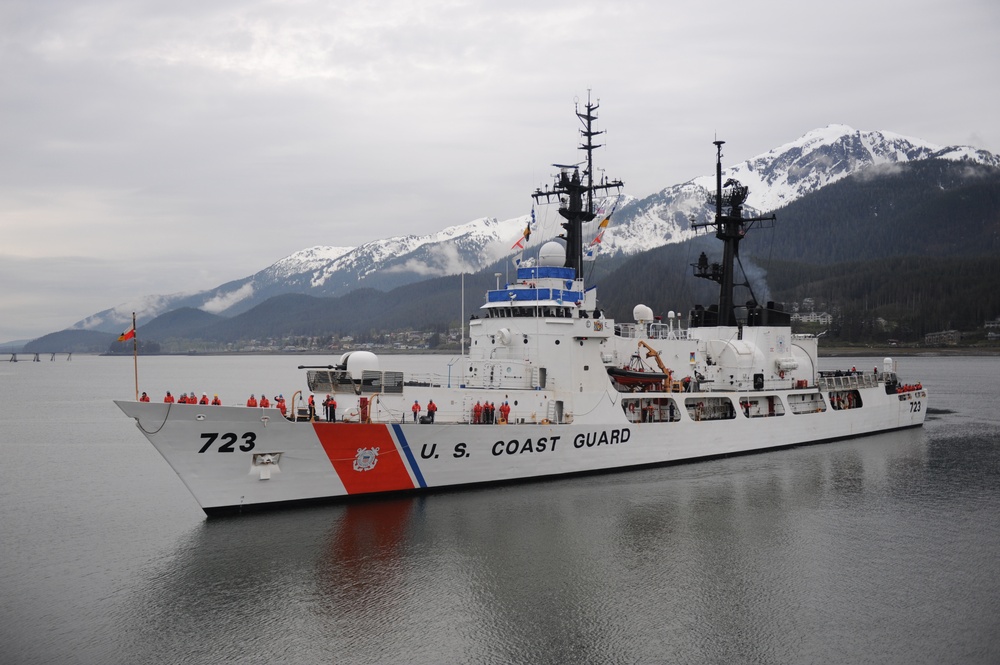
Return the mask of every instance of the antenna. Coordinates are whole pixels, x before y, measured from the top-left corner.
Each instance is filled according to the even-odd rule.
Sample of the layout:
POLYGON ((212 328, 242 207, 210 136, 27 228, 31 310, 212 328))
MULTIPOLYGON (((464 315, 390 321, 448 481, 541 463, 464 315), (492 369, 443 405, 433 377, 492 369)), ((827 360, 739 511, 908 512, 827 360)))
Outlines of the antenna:
POLYGON ((553 198, 561 203, 559 214, 567 220, 560 225, 566 230, 563 236, 567 243, 565 266, 574 268, 576 277, 582 277, 583 255, 582 224, 595 218, 593 198, 595 192, 607 193, 613 189, 619 194, 624 182, 603 178, 599 184, 594 185, 593 151, 603 146, 594 144, 593 138, 605 132, 594 129, 599 103, 592 102, 588 89, 588 99, 583 112, 576 102, 576 114, 583 126, 579 133, 586 139, 577 148, 586 152, 585 160, 575 165, 553 165, 561 169, 552 188, 538 189, 531 195, 536 202, 552 203, 553 198), (586 165, 581 178, 580 167, 586 165))

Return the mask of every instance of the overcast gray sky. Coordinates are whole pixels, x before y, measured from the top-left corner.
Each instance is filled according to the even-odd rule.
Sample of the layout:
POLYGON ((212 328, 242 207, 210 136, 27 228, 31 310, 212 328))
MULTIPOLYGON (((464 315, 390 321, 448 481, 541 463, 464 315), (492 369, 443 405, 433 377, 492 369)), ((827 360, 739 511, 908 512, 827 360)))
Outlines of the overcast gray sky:
POLYGON ((943 145, 966 144, 1000 153, 1000 4, 994 0, 781 2, 772 0, 566 2, 426 0, 402 1, 7 0, 0 13, 0 341, 34 337, 67 327, 93 313, 148 294, 200 291, 254 273, 290 253, 316 245, 352 246, 386 236, 427 233, 487 215, 504 219, 529 212, 531 190, 549 182, 551 162, 577 161, 578 122, 572 114, 575 97, 585 100, 589 87, 602 102, 600 126, 608 131, 600 162, 637 197, 712 171, 714 135, 727 140, 726 163, 741 161, 830 123, 901 133, 943 145))

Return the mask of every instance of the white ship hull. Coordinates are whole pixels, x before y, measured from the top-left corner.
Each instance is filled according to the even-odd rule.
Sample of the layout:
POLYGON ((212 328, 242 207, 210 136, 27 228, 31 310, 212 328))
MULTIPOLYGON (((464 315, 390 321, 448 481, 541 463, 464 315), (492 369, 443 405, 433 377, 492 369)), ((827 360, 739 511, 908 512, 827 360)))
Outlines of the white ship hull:
MULTIPOLYGON (((184 482, 206 513, 212 514, 384 492, 415 491, 621 469, 820 442, 922 425, 924 421, 926 390, 887 395, 881 386, 858 391, 865 403, 862 408, 794 413, 787 407, 789 396, 816 393, 806 390, 768 393, 785 408, 782 416, 747 417, 744 412, 723 420, 696 420, 685 410, 678 410, 676 422, 632 422, 612 399, 605 424, 492 424, 334 423, 285 420, 276 409, 125 402, 115 402, 129 415, 184 482)), ((685 393, 674 397, 712 399, 718 396, 710 393, 685 393)))
MULTIPOLYGON (((456 386, 437 377, 411 377, 382 367, 376 355, 363 351, 344 354, 336 365, 306 367, 309 391, 336 396, 344 423, 287 421, 277 409, 117 402, 173 468, 207 513, 376 493, 423 490, 629 468, 819 442, 922 425, 928 396, 920 384, 900 384, 891 359, 884 360, 882 370, 825 372, 818 370, 818 337, 793 334, 790 315, 774 302, 758 303, 745 278, 737 279, 734 268, 740 240, 755 224, 773 221, 773 217, 743 217, 742 205, 749 190, 732 179, 722 185, 721 141, 716 141, 715 236, 724 242, 722 262, 711 262, 704 252, 693 266, 695 275, 720 283, 720 302, 691 310, 685 330, 673 311, 664 320, 642 303, 635 306, 630 324, 605 318, 594 286, 588 288, 583 277, 583 224, 598 220, 593 196, 619 190, 623 183, 605 178, 595 183, 592 157, 597 105, 588 101, 580 118, 586 159, 578 165, 562 166, 553 186, 534 192, 535 202, 559 202, 565 243, 546 242, 528 265, 519 265, 513 280, 486 292, 484 305, 468 324, 470 351, 455 368, 456 386), (430 400, 438 406, 434 424, 408 423, 430 400), (739 307, 733 290, 738 285, 750 291, 739 307), (494 415, 481 416, 481 406, 499 404, 494 415)), ((515 246, 523 247, 531 232, 530 225, 515 246)), ((608 225, 613 207, 597 228, 608 225)))

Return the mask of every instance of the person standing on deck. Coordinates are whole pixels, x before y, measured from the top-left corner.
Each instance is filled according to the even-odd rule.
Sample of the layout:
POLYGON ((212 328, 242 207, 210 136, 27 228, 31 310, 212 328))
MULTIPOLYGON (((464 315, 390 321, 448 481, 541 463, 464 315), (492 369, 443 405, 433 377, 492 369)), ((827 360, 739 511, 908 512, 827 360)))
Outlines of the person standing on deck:
POLYGON ((435 418, 435 414, 437 410, 437 407, 433 400, 430 400, 427 407, 429 422, 434 424, 435 418))
POLYGON ((411 409, 413 416, 413 422, 416 423, 418 422, 419 416, 421 409, 419 402, 416 399, 411 409))

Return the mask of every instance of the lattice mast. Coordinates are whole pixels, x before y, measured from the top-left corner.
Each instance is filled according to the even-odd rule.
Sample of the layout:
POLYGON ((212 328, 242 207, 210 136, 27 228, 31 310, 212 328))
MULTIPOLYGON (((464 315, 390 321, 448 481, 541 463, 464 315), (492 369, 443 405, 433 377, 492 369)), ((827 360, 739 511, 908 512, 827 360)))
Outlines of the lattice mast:
MULTIPOLYGON (((710 197, 710 203, 714 202, 715 210, 714 220, 709 222, 692 222, 692 228, 714 226, 717 238, 723 241, 723 258, 721 264, 714 263, 709 265, 704 252, 697 263, 693 264, 695 276, 712 280, 720 283, 719 308, 719 325, 730 326, 737 325, 734 298, 735 264, 739 259, 739 243, 756 222, 774 222, 776 218, 774 215, 743 218, 743 207, 750 189, 731 177, 723 186, 721 161, 723 141, 717 140, 713 142, 717 149, 716 178, 716 193, 710 197)), ((745 281, 739 285, 750 288, 749 282, 745 281)))
POLYGON ((585 161, 574 165, 552 164, 561 170, 552 188, 538 189, 532 194, 534 201, 551 203, 554 197, 560 202, 559 214, 567 221, 560 223, 566 233, 559 235, 566 240, 566 253, 565 266, 573 268, 577 277, 582 276, 583 258, 582 224, 595 219, 594 192, 607 193, 614 188, 619 194, 624 183, 619 180, 609 181, 604 177, 598 184, 594 184, 593 151, 604 146, 593 144, 594 137, 605 133, 594 129, 599 102, 592 104, 589 93, 584 112, 580 112, 578 102, 576 108, 576 114, 583 124, 580 134, 585 140, 578 148, 586 153, 585 161), (582 177, 579 169, 581 164, 586 165, 582 177))

